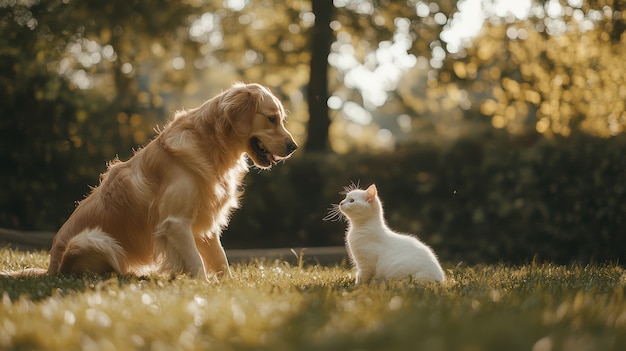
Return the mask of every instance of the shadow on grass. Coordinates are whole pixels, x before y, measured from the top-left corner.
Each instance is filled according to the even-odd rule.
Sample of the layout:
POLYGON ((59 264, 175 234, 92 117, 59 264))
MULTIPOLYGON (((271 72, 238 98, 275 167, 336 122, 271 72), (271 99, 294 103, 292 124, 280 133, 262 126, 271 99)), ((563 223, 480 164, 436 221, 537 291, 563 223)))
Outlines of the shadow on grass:
POLYGON ((0 276, 0 293, 4 299, 8 296, 10 300, 14 301, 22 297, 26 298, 34 302, 54 296, 65 296, 75 293, 81 293, 90 290, 95 290, 113 284, 119 287, 139 282, 147 281, 151 281, 152 277, 121 276, 110 274, 105 275, 87 274, 81 274, 79 275, 53 275, 31 276, 16 277, 0 276))

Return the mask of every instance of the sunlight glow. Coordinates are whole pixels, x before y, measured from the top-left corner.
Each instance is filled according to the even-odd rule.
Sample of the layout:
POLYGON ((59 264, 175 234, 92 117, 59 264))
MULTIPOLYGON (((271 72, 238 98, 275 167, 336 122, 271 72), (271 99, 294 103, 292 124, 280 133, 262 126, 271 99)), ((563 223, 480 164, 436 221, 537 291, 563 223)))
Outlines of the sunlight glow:
POLYGON ((194 21, 189 28, 189 33, 192 38, 196 41, 201 42, 205 42, 209 41, 210 35, 212 32, 219 29, 219 21, 217 16, 211 13, 206 12, 199 19, 194 21))
POLYGON ((371 123, 372 119, 372 114, 359 105, 350 101, 344 102, 344 107, 343 111, 346 116, 350 120, 361 125, 367 125, 371 123))
POLYGON ((447 45, 446 47, 449 53, 459 53, 461 49, 470 45, 472 39, 477 36, 487 18, 494 15, 498 17, 514 16, 517 19, 522 20, 527 18, 531 9, 531 0, 519 0, 515 1, 505 0, 494 0, 490 1, 482 0, 462 0, 457 4, 459 11, 452 16, 452 18, 441 33, 441 38, 447 45))
POLYGON ((327 105, 330 109, 337 110, 341 109, 343 102, 341 98, 337 96, 330 96, 327 101, 327 105))
MULTIPOLYGON (((376 50, 366 56, 363 64, 354 57, 356 51, 350 34, 341 30, 341 26, 335 24, 334 28, 337 32, 337 40, 333 45, 328 59, 329 63, 341 73, 346 87, 360 91, 365 109, 372 110, 383 106, 388 99, 389 93, 395 90, 405 73, 418 64, 418 58, 408 52, 411 48, 413 39, 411 35, 411 21, 406 18, 395 18, 396 30, 391 40, 381 42, 376 50)), ((431 68, 440 69, 448 53, 457 53, 470 45, 472 39, 478 35, 486 19, 491 16, 510 17, 521 20, 528 17, 531 9, 531 0, 512 1, 508 0, 463 0, 458 3, 459 11, 449 19, 441 12, 437 4, 418 1, 416 5, 416 14, 420 17, 434 16, 435 23, 443 24, 447 22, 441 34, 441 38, 445 45, 437 43, 432 47, 431 58, 427 64, 431 68)), ((529 33, 516 31, 508 33, 509 37, 523 39, 529 33)), ((348 6, 348 2, 336 0, 334 6, 348 6)))
POLYGON ((186 64, 185 60, 183 57, 179 56, 172 59, 172 67, 176 70, 183 70, 186 64))
POLYGON ((388 92, 395 90, 404 73, 416 65, 417 58, 408 52, 412 45, 412 39, 410 33, 410 21, 405 18, 396 18, 394 22, 396 26, 396 31, 391 40, 381 42, 376 50, 366 55, 365 62, 361 63, 355 57, 356 50, 353 45, 351 35, 343 31, 337 32, 337 40, 332 46, 332 50, 328 59, 329 63, 344 75, 344 82, 347 87, 359 90, 363 97, 363 104, 366 109, 372 110, 381 106, 388 100, 388 92))
POLYGON ((246 0, 224 0, 223 3, 224 7, 228 8, 234 11, 239 11, 243 10, 248 3, 248 1, 246 0))

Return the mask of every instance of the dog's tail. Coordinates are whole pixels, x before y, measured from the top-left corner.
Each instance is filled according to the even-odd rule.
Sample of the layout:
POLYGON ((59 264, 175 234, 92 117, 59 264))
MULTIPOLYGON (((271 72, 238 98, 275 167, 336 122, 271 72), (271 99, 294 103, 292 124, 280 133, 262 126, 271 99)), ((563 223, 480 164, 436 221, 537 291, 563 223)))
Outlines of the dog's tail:
POLYGON ((128 274, 128 263, 123 249, 117 240, 100 228, 89 228, 84 230, 69 240, 62 256, 61 262, 58 268, 58 273, 81 273, 88 272, 100 274, 115 272, 119 274, 128 274))

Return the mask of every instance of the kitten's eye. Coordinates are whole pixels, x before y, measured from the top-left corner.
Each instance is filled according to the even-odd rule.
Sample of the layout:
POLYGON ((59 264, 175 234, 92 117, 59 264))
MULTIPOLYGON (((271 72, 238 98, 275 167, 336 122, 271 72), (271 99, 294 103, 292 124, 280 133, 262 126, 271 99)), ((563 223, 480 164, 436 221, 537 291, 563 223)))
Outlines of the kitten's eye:
POLYGON ((350 199, 349 202, 352 203, 354 202, 354 199, 350 199))
POLYGON ((278 120, 276 116, 268 116, 268 118, 269 122, 275 125, 276 125, 278 120))

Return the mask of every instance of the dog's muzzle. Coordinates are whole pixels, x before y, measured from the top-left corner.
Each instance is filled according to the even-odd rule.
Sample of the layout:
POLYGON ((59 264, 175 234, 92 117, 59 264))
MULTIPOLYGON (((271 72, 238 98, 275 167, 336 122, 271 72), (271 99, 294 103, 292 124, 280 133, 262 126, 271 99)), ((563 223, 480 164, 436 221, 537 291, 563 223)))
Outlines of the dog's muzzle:
POLYGON ((287 156, 290 155, 298 149, 298 145, 293 141, 290 141, 286 143, 286 152, 287 156))

